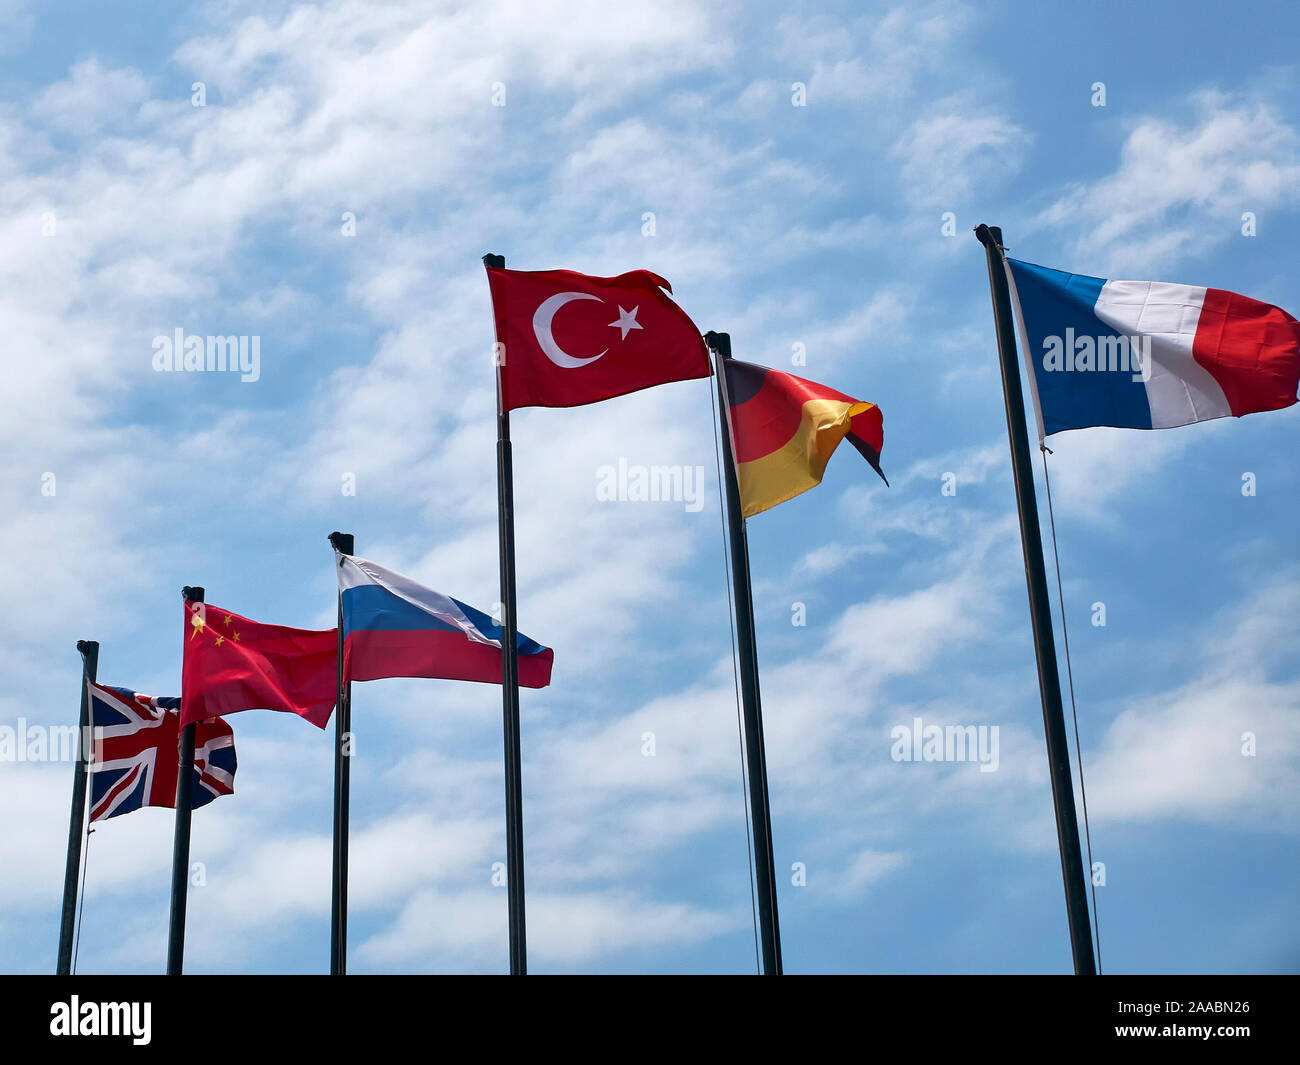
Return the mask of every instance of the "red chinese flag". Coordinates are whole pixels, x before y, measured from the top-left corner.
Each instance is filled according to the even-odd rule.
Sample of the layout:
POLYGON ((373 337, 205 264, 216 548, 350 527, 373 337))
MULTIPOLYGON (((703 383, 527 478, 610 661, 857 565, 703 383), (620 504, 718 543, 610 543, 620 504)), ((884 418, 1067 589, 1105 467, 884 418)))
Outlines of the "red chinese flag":
POLYGON ((185 601, 186 630, 182 674, 181 725, 249 709, 263 709, 296 713, 323 730, 335 705, 337 690, 337 630, 305 630, 258 623, 205 603, 185 601))
POLYGON ((697 327, 667 294, 672 289, 663 278, 641 269, 610 278, 595 277, 564 270, 528 272, 489 267, 487 271, 496 323, 502 407, 506 411, 525 406, 570 407, 600 401, 664 383, 710 376, 711 369, 705 345, 697 327))

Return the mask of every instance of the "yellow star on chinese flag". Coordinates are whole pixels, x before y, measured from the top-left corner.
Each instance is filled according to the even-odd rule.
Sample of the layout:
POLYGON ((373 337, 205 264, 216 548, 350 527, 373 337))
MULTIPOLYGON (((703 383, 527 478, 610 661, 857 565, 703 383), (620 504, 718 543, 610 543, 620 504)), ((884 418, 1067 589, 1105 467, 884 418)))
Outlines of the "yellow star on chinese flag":
POLYGON ((192 639, 204 629, 205 625, 204 619, 201 613, 196 611, 192 615, 191 620, 192 630, 190 639, 192 639))
POLYGON ((240 640, 240 634, 237 632, 233 632, 232 635, 233 640, 237 642, 240 640))
POLYGON ((219 634, 215 639, 215 646, 221 646, 224 642, 225 638, 219 634))

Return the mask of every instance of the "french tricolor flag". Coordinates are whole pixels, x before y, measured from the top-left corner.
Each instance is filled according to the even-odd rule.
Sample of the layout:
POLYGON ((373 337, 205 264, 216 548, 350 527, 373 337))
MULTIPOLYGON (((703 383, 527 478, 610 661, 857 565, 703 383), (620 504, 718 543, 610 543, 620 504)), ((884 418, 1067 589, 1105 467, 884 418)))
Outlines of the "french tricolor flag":
MULTIPOLYGON (((502 680, 501 627, 481 612, 366 559, 336 552, 344 631, 344 678, 359 681, 398 677, 433 678, 501 684, 502 680)), ((517 635, 519 685, 538 688, 549 685, 554 652, 521 634, 517 635)))
POLYGON ((1281 309, 1225 290, 1169 283, 1111 280, 1064 272, 1008 258, 1005 262, 1027 361, 1041 437, 1065 430, 1099 426, 1154 429, 1284 408, 1296 403, 1300 369, 1300 322, 1281 309))

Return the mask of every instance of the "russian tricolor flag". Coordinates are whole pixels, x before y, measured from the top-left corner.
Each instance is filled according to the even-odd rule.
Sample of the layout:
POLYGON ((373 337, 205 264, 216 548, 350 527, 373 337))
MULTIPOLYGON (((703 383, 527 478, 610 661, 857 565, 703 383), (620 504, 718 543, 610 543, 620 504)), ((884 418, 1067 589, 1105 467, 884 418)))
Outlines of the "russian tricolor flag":
MULTIPOLYGON (((481 612, 363 558, 336 553, 344 632, 344 678, 359 681, 398 677, 433 678, 501 684, 502 680, 501 627, 481 612)), ((549 685, 554 652, 521 634, 517 635, 519 685, 538 688, 549 685)))
POLYGON ((1283 408, 1296 403, 1300 369, 1300 322, 1281 309, 1225 290, 1169 283, 1111 280, 1063 272, 1008 258, 1006 263, 1039 419, 1040 437, 1065 430, 1101 426, 1153 429, 1283 408))

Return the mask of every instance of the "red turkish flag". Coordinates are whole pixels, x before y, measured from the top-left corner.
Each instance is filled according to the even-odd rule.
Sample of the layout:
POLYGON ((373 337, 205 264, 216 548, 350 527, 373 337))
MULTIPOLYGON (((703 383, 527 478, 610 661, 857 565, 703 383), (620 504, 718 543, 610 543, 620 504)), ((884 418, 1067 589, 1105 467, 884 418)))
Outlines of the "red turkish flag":
POLYGON ((296 713, 323 730, 334 707, 337 694, 337 630, 304 630, 254 622, 209 604, 185 600, 186 631, 182 667, 181 725, 247 709, 263 709, 296 713))
POLYGON ((526 272, 491 267, 487 270, 496 323, 502 410, 528 406, 569 407, 600 401, 664 383, 711 376, 711 365, 698 328, 668 295, 669 283, 651 272, 640 269, 607 279, 564 270, 526 272))

